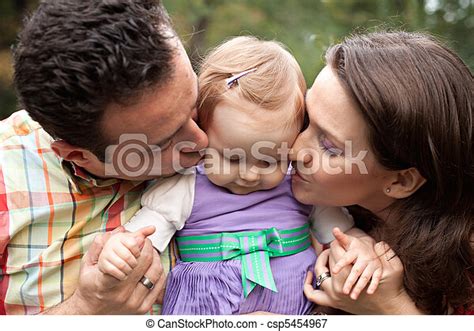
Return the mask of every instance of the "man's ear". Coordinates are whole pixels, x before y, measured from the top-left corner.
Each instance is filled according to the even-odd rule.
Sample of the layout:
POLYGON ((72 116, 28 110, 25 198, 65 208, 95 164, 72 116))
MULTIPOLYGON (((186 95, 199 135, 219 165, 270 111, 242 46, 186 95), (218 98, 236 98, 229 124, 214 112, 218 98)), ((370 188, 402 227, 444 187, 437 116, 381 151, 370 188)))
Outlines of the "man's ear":
POLYGON ((385 194, 390 197, 397 199, 401 199, 406 198, 410 196, 416 192, 422 185, 426 183, 426 180, 415 167, 410 168, 396 172, 394 178, 390 184, 385 189, 385 194))
POLYGON ((87 150, 77 147, 66 142, 62 140, 57 140, 59 141, 55 141, 50 145, 55 154, 65 160, 75 163, 78 167, 88 168, 92 162, 96 162, 97 158, 93 153, 87 150))

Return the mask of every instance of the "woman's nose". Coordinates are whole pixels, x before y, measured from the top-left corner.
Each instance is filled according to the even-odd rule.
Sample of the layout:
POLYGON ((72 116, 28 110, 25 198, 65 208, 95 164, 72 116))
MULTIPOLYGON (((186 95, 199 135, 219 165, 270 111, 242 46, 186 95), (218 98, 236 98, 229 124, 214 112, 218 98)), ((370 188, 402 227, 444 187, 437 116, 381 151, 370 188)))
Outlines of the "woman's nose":
POLYGON ((300 162, 304 164, 309 164, 312 160, 312 156, 308 149, 306 148, 304 143, 305 141, 303 135, 305 133, 300 133, 293 145, 289 154, 289 157, 290 161, 296 162, 300 162))

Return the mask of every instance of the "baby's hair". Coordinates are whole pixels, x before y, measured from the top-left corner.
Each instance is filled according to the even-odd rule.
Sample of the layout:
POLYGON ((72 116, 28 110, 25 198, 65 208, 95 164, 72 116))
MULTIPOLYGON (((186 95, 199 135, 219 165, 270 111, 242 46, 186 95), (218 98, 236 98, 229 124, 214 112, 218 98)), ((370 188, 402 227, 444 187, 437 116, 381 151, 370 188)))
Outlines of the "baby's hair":
POLYGON ((213 111, 218 103, 225 100, 238 102, 238 99, 242 98, 251 103, 270 111, 276 111, 288 109, 288 119, 281 125, 290 127, 295 124, 302 125, 304 117, 304 98, 306 87, 304 77, 296 60, 281 43, 274 41, 266 41, 250 36, 243 36, 230 39, 218 46, 209 53, 202 63, 199 75, 199 95, 198 108, 200 125, 206 130, 212 120, 213 111), (253 68, 257 69, 245 75, 229 88, 225 80, 234 75, 253 68))

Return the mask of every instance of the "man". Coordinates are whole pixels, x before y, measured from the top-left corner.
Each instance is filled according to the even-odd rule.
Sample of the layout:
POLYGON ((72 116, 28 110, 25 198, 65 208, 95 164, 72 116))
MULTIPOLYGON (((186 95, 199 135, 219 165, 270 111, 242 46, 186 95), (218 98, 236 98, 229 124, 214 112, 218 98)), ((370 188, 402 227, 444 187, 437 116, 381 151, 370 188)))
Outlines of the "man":
POLYGON ((47 0, 42 2, 24 27, 14 53, 15 83, 20 101, 25 109, 3 121, 0 128, 0 314, 81 314, 146 313, 163 293, 165 274, 170 267, 171 254, 166 251, 160 257, 146 238, 154 229, 148 229, 134 235, 143 247, 137 266, 125 281, 117 282, 99 272, 96 263, 103 245, 112 232, 122 232, 120 225, 126 223, 140 207, 140 197, 147 179, 172 175, 176 171, 196 164, 202 155, 198 152, 207 146, 207 136, 196 124, 197 80, 180 40, 173 31, 164 9, 157 1, 149 0, 47 0), (186 148, 174 148, 181 142, 187 142, 186 148), (142 166, 145 161, 154 165, 142 166), (125 150, 131 140, 133 146, 125 150))

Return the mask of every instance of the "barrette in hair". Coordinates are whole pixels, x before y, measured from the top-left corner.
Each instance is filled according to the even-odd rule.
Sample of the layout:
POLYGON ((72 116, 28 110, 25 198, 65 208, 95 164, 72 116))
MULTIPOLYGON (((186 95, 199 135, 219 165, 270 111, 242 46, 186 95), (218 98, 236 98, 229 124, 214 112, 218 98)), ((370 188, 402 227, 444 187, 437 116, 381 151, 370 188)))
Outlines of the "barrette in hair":
POLYGON ((244 76, 248 74, 257 70, 257 68, 252 68, 237 74, 225 80, 227 87, 227 88, 231 88, 235 83, 238 83, 238 80, 244 76))

